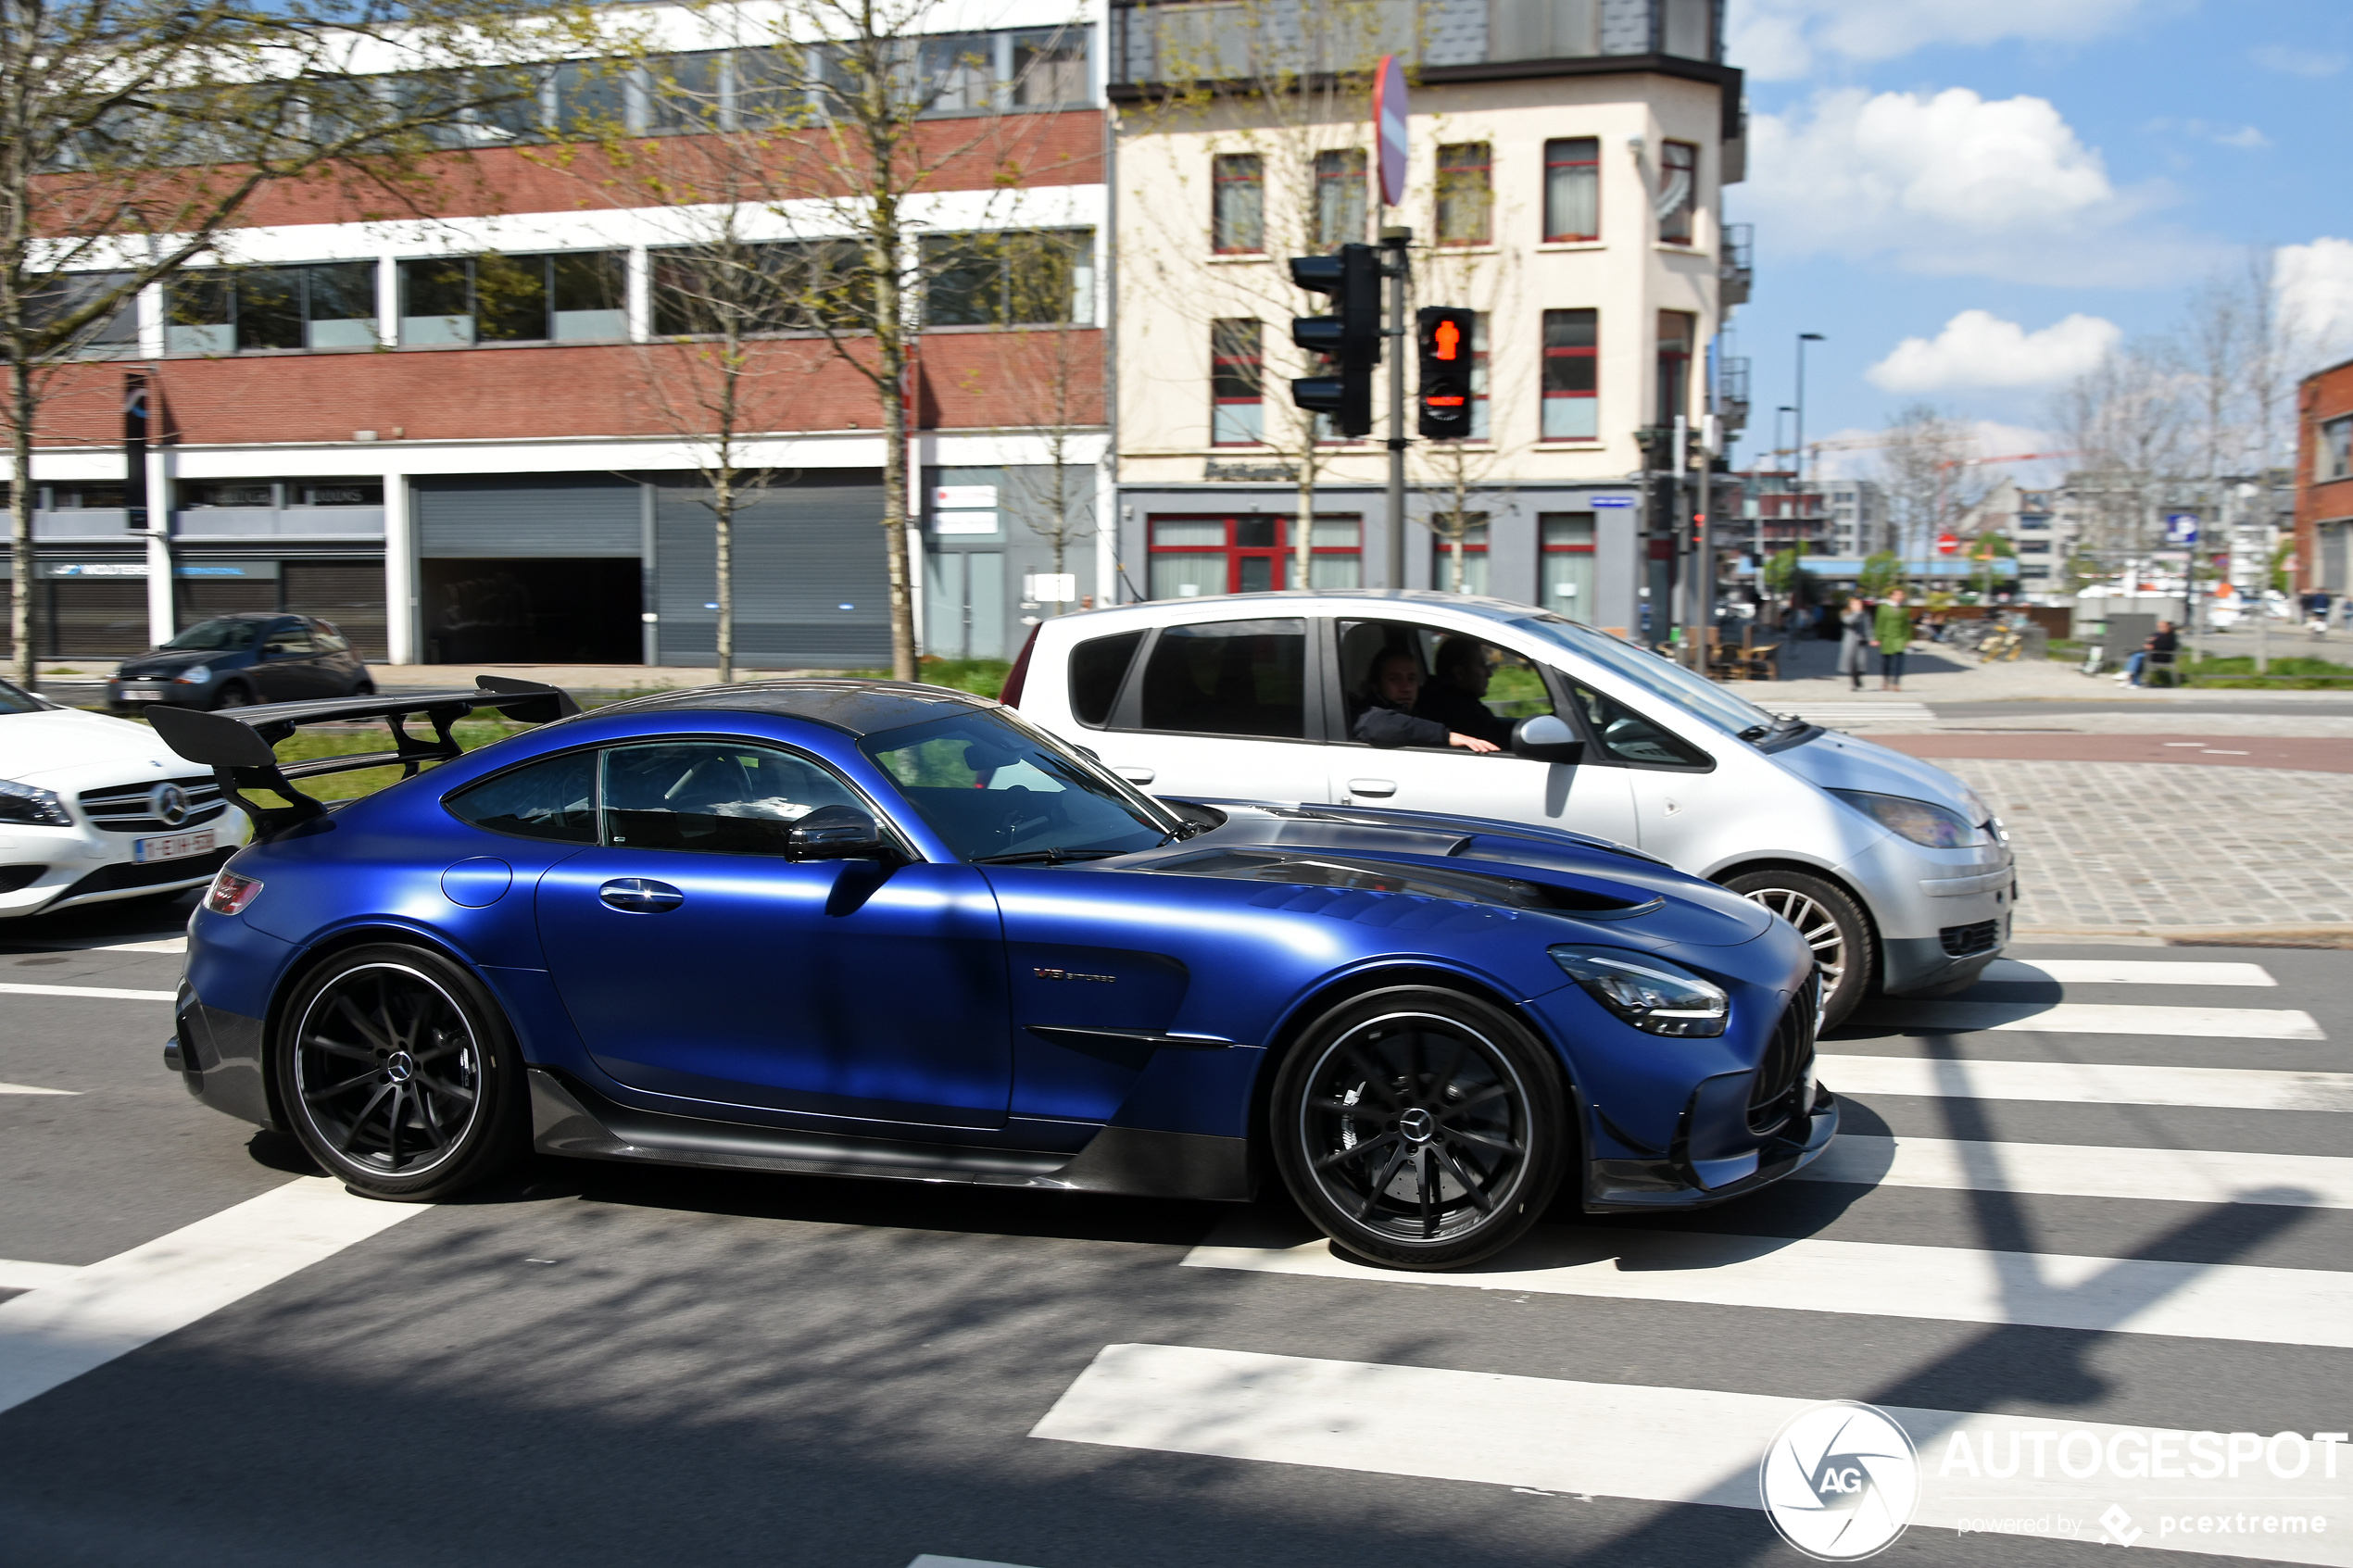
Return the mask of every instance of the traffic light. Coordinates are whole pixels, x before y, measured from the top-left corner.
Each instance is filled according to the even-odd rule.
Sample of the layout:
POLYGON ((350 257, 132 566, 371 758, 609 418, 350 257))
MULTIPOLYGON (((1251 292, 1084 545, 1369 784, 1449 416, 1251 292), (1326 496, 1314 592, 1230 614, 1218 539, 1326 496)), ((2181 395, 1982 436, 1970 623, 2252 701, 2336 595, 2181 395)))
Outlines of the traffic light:
POLYGON ((1293 282, 1303 290, 1330 296, 1333 306, 1328 315, 1293 319, 1293 344, 1323 356, 1336 373, 1293 380, 1292 395, 1297 407, 1330 415, 1339 433, 1351 437, 1368 434, 1372 427, 1370 373, 1381 358, 1380 269, 1377 249, 1365 244, 1348 244, 1333 255, 1292 257, 1290 264, 1293 282))
POLYGON ((1417 311, 1417 339, 1419 350, 1419 433, 1427 438, 1459 439, 1471 434, 1475 312, 1458 307, 1430 307, 1417 311))

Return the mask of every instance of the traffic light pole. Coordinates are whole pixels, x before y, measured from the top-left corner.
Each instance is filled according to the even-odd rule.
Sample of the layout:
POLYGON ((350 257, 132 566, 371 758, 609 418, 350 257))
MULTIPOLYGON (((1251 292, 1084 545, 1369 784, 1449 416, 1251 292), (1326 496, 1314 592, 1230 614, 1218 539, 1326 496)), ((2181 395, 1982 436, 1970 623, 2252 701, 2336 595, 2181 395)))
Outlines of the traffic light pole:
POLYGON ((1405 455, 1407 445, 1405 419, 1405 360, 1409 331, 1406 324, 1406 287, 1408 276, 1408 249, 1413 232, 1409 227, 1383 226, 1379 239, 1385 253, 1383 270, 1389 280, 1387 320, 1383 335, 1389 340, 1390 368, 1387 506, 1389 519, 1386 586, 1393 591, 1404 588, 1405 537, 1406 528, 1404 492, 1405 455))

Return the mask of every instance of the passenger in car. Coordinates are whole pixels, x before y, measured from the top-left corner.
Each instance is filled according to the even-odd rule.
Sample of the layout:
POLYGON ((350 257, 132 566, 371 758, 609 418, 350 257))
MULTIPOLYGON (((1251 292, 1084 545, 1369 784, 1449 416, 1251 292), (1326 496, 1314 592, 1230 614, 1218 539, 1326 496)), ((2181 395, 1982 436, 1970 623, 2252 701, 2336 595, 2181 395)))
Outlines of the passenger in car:
POLYGON ((1476 752, 1494 752, 1502 749, 1495 742, 1450 729, 1445 723, 1415 714, 1425 684, 1417 657, 1408 648, 1391 648, 1376 659, 1364 697, 1365 706, 1351 726, 1352 738, 1379 747, 1419 746, 1452 746, 1476 752))
POLYGON ((1425 686, 1414 709, 1416 716, 1441 723, 1451 733, 1484 739, 1498 748, 1509 745, 1512 725, 1493 713, 1482 701, 1491 678, 1488 646, 1473 638, 1454 636, 1441 642, 1434 658, 1435 676, 1425 686))

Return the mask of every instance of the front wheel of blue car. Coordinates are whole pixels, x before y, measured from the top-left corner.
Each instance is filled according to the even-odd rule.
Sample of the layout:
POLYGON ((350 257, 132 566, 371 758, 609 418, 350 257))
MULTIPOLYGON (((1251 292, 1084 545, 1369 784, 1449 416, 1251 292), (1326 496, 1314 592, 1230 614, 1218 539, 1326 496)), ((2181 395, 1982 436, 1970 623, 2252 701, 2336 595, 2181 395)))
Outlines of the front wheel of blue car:
POLYGON ((283 1012, 273 1065, 285 1118, 316 1160, 331 1173, 368 1196, 401 1201, 437 1201, 478 1183, 507 1162, 521 1145, 523 1096, 520 1055, 497 1004, 467 971, 435 952, 398 944, 349 949, 328 958, 303 978, 283 1012))
POLYGON ((1449 1269, 1488 1257, 1519 1238, 1547 1209, 1568 1164, 1574 1143, 1563 1075, 1552 1055, 1512 1016, 1477 998, 1437 988, 1402 987, 1353 998, 1313 1023, 1282 1064, 1271 1098, 1275 1159, 1295 1200, 1340 1248, 1381 1265, 1411 1269, 1449 1269))

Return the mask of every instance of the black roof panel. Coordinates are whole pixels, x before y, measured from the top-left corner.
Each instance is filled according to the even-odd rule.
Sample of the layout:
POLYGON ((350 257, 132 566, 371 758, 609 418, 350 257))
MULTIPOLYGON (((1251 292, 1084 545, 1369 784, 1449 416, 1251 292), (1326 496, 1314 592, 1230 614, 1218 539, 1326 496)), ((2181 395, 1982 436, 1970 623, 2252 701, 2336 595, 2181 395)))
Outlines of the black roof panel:
POLYGON ((995 708, 990 699, 955 689, 913 683, 841 678, 804 678, 711 685, 635 698, 591 710, 598 716, 650 711, 721 710, 780 714, 812 721, 860 736, 943 718, 961 708, 995 708))

